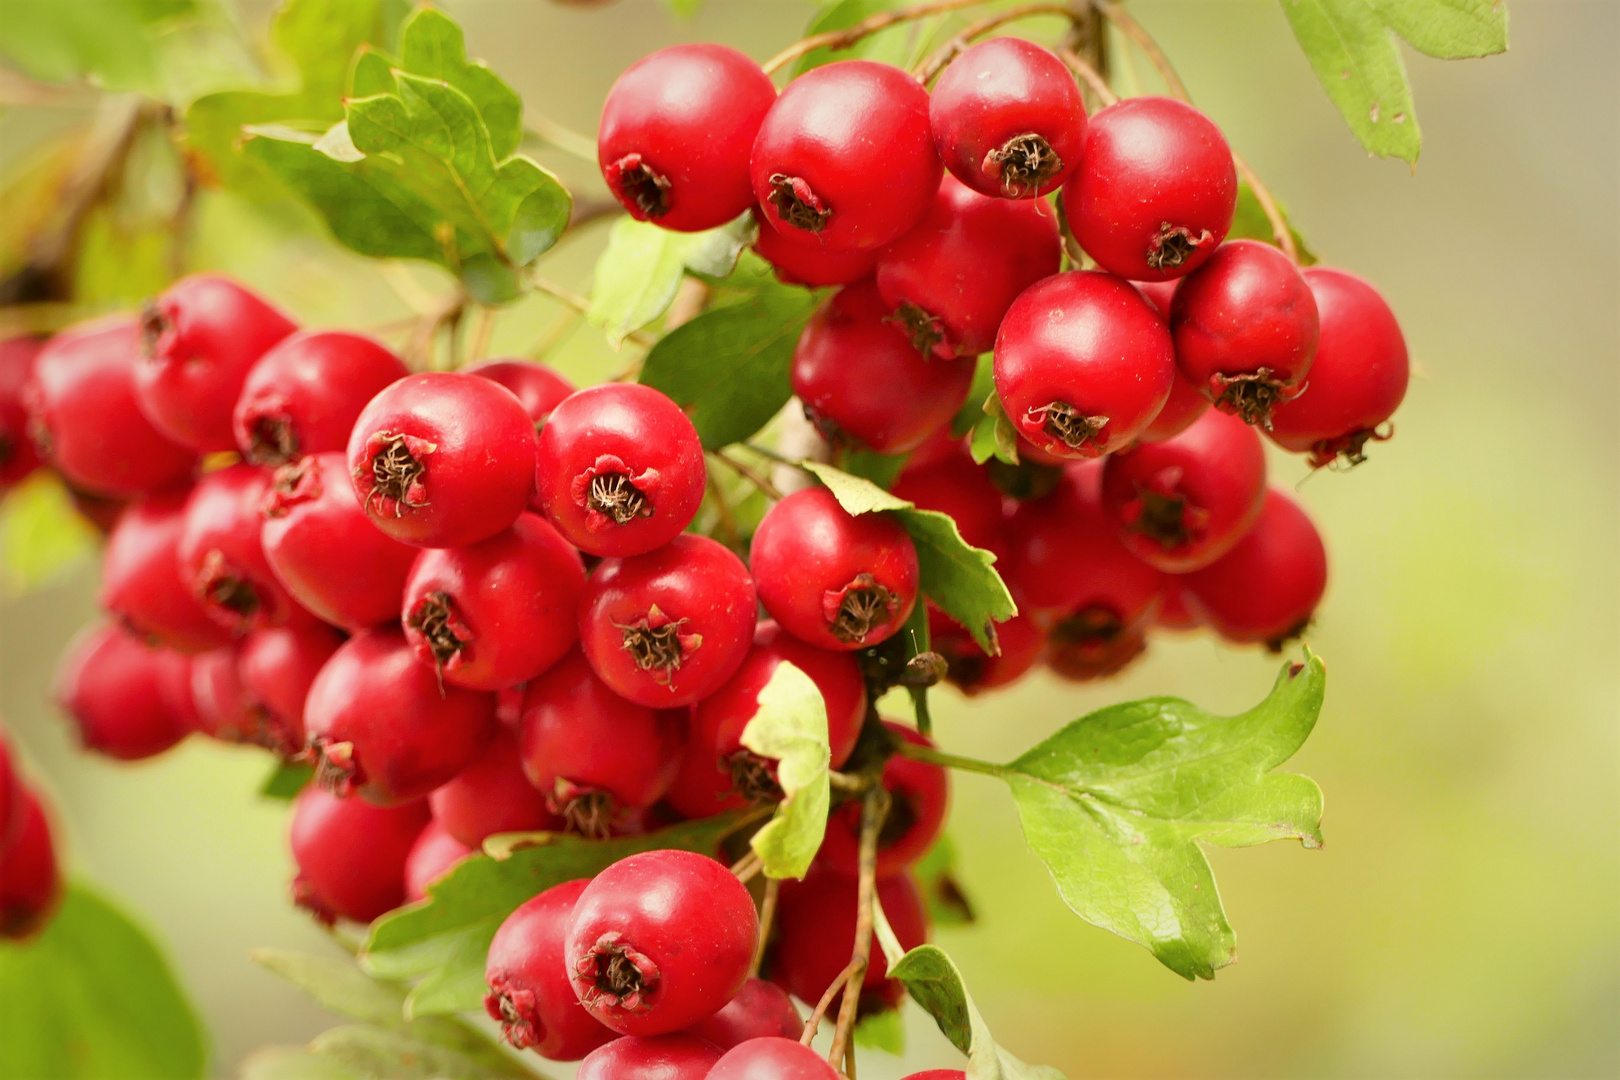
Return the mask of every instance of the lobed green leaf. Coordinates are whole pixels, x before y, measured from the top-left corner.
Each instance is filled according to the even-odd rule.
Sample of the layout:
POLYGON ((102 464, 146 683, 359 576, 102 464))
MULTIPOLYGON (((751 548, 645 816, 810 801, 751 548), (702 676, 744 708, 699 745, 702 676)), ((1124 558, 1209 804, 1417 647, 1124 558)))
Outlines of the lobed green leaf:
POLYGON ((96 550, 97 532, 77 511, 66 488, 55 475, 40 469, 0 500, 0 594, 20 594, 51 581, 96 550))
POLYGON ((751 848, 761 858, 765 875, 775 878, 803 878, 824 838, 830 802, 830 751, 826 705, 816 684, 799 668, 785 661, 779 664, 757 696, 757 711, 740 736, 742 745, 759 756, 777 761, 776 777, 784 793, 772 819, 752 837, 751 848))
POLYGON ((604 330, 611 344, 617 347, 626 337, 662 316, 672 302, 686 270, 721 278, 730 272, 743 248, 752 240, 754 224, 746 214, 725 226, 699 233, 677 233, 625 216, 616 220, 610 230, 607 248, 597 262, 593 290, 587 319, 604 330))
POLYGON ((1505 52, 1508 47, 1507 32, 1508 12, 1504 0, 1370 0, 1385 23, 1417 50, 1429 56, 1444 59, 1476 58, 1505 52))
POLYGON ((1320 82, 1362 144, 1373 154, 1416 162, 1422 144, 1409 83, 1397 41, 1371 0, 1281 0, 1286 17, 1320 82))

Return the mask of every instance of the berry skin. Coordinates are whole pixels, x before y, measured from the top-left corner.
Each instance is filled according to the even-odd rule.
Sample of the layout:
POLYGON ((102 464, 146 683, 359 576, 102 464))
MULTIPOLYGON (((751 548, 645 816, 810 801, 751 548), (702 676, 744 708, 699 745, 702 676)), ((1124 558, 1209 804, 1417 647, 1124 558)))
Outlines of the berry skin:
MULTIPOLYGON (((857 880, 816 865, 802 881, 784 881, 780 892, 770 978, 803 1002, 817 1002, 849 961, 856 933, 857 880)), ((908 950, 924 943, 929 935, 926 915, 917 887, 908 874, 877 879, 877 897, 902 947, 908 950)), ((860 993, 859 1013, 863 1016, 895 1008, 906 992, 900 983, 887 979, 887 965, 882 952, 875 944, 860 993)), ((841 991, 828 1014, 834 1016, 841 991)))
POLYGON ((329 450, 276 468, 262 505, 261 546, 272 572, 292 597, 322 620, 355 631, 395 622, 399 617, 404 584, 421 551, 392 539, 373 527, 351 485, 344 454, 329 450))
POLYGON ((702 445, 692 423, 674 402, 656 390, 636 384, 608 383, 579 391, 558 406, 539 435, 538 504, 563 536, 584 552, 609 557, 641 554, 661 546, 683 532, 701 505, 706 479, 702 445))
POLYGON ((752 540, 751 562, 761 603, 786 632, 816 647, 836 651, 850 651, 875 645, 894 635, 905 622, 918 598, 919 572, 916 551, 909 535, 896 519, 880 514, 849 515, 826 488, 809 488, 786 496, 765 515, 752 540))
POLYGON ((754 201, 748 173, 750 156, 759 125, 776 100, 776 87, 756 62, 735 50, 711 42, 664 47, 632 65, 618 77, 605 100, 598 136, 598 162, 610 190, 631 216, 678 232, 694 232, 721 226, 746 211, 754 201))
POLYGON ((455 839, 435 820, 430 820, 417 837, 405 862, 403 875, 405 900, 412 903, 426 899, 428 887, 446 875, 462 860, 477 852, 473 849, 455 839))
POLYGON ((649 808, 668 789, 678 768, 685 731, 684 717, 677 712, 656 710, 631 703, 608 689, 577 650, 529 684, 525 694, 518 735, 524 772, 531 784, 547 796, 549 810, 563 817, 569 830, 597 838, 629 823, 631 812, 649 808))
POLYGON ((187 502, 177 547, 180 574, 211 618, 234 633, 285 624, 298 607, 269 566, 261 541, 262 523, 261 511, 271 479, 265 471, 243 463, 204 475, 193 488, 187 502))
POLYGON ((1152 305, 1129 283, 1099 272, 1070 272, 1045 279, 1025 291, 1010 307, 998 333, 994 358, 995 385, 1003 407, 1017 432, 1041 451, 1066 459, 1097 457, 1127 447, 1147 428, 1169 397, 1176 370, 1170 335, 1152 305))
POLYGON ((751 171, 754 194, 769 222, 788 237, 836 251, 872 250, 903 235, 923 217, 944 172, 932 142, 928 93, 901 69, 870 61, 850 60, 823 65, 800 76, 788 85, 762 121, 752 150, 751 171))
POLYGON ((461 373, 432 372, 408 376, 378 394, 360 414, 348 443, 348 459, 355 492, 373 525, 394 539, 420 547, 460 547, 488 538, 512 525, 535 491, 536 445, 533 423, 513 392, 492 381, 461 373))
POLYGON ((129 506, 120 516, 109 537, 103 560, 99 605, 133 631, 167 647, 186 653, 196 653, 223 646, 231 640, 229 632, 217 623, 181 577, 178 562, 178 547, 183 528, 187 491, 154 494, 129 506))
POLYGON ((0 861, 20 838, 28 811, 24 784, 4 727, 0 724, 0 861))
MULTIPOLYGON (((190 693, 190 710, 187 721, 192 727, 210 738, 229 743, 247 743, 255 726, 250 720, 247 694, 242 684, 238 661, 240 645, 234 644, 191 657, 186 683, 190 693)), ((182 694, 178 686, 168 689, 170 705, 182 694)))
POLYGON ((801 1044, 794 1038, 774 1036, 752 1039, 727 1052, 708 1075, 709 1080, 820 1080, 837 1080, 841 1076, 817 1052, 801 1044))
MULTIPOLYGON (((944 767, 896 755, 885 761, 881 781, 893 800, 880 833, 877 852, 877 873, 882 876, 897 874, 920 859, 933 844, 942 828, 949 800, 949 783, 944 767)), ((861 807, 859 801, 849 801, 832 814, 819 857, 828 869, 851 875, 857 874, 861 807)), ((883 725, 897 741, 931 747, 932 741, 913 729, 886 720, 883 725)))
POLYGON ((503 726, 497 730, 483 756, 447 783, 435 790, 428 798, 436 821, 459 843, 471 849, 480 849, 486 837, 505 832, 549 831, 561 828, 562 822, 549 812, 544 795, 529 783, 523 772, 516 734, 503 726))
POLYGON ((923 443, 955 416, 971 388, 974 364, 971 359, 932 358, 917 350, 894 320, 873 282, 864 282, 843 288, 812 317, 795 347, 792 365, 792 388, 803 403, 806 415, 828 441, 837 445, 858 444, 880 453, 903 453, 923 443))
POLYGON ((0 861, 0 939, 25 940, 44 928, 57 907, 63 892, 61 876, 48 817, 39 793, 24 788, 21 793, 23 801, 20 832, 11 849, 0 861))
POLYGON ((1190 609, 1225 638, 1237 643, 1264 643, 1274 651, 1305 631, 1325 590, 1327 579, 1326 553, 1320 535, 1304 511, 1293 500, 1274 487, 1268 490, 1260 517, 1246 535, 1221 560, 1180 578, 1190 609))
POLYGON ((902 1080, 966 1080, 966 1073, 961 1070, 937 1069, 939 1070, 928 1070, 911 1074, 902 1080))
POLYGON ((231 416, 249 371, 265 352, 298 328, 290 318, 238 283, 221 275, 199 274, 182 279, 146 305, 141 315, 141 347, 135 370, 136 401, 144 415, 167 437, 200 453, 236 450, 231 416))
POLYGON ((935 608, 929 607, 930 648, 944 657, 947 663, 946 680, 970 697, 1017 681, 1043 657, 1046 638, 1034 620, 1023 612, 995 626, 1000 652, 993 656, 987 655, 964 627, 935 608))
POLYGON ((687 1032, 649 1037, 625 1037, 617 1039, 592 1052, 580 1065, 575 1080, 704 1080, 722 1056, 722 1050, 709 1041, 687 1032))
POLYGON ((1408 351, 1398 323, 1384 299, 1368 282, 1342 270, 1314 266, 1302 272, 1319 310, 1321 333, 1315 361, 1311 368, 1307 393, 1277 404, 1267 433, 1275 443, 1290 451, 1308 453, 1311 466, 1319 468, 1341 460, 1348 468, 1363 461, 1366 442, 1386 440, 1393 431, 1379 432, 1403 401, 1409 376, 1408 351))
POLYGON ((502 923, 491 942, 487 955, 485 977, 490 990, 484 1001, 488 1016, 501 1023, 504 1040, 518 1049, 533 1049, 544 1058, 562 1061, 578 1060, 616 1037, 577 1002, 565 965, 564 946, 573 912, 589 881, 581 879, 552 886, 519 906, 502 923))
POLYGON ((344 449, 356 420, 367 403, 384 388, 407 375, 407 368, 393 352, 367 336, 341 331, 300 331, 289 336, 267 351, 250 370, 232 412, 232 425, 237 448, 249 462, 270 466, 282 465, 308 454, 344 449))
POLYGON ((489 359, 460 369, 465 374, 476 375, 504 386, 515 395, 539 431, 558 404, 577 390, 572 383, 548 366, 528 360, 512 359, 489 359))
POLYGON ((323 666, 343 643, 344 637, 335 629, 306 617, 286 626, 255 631, 246 636, 236 653, 236 665, 246 710, 248 740, 290 759, 303 750, 306 738, 304 712, 309 689, 323 666))
POLYGON ((755 209, 755 216, 758 223, 758 235, 753 246, 755 252, 771 265, 778 280, 786 284, 813 287, 837 286, 854 283, 871 277, 876 267, 879 252, 875 250, 845 252, 828 250, 815 243, 785 236, 764 218, 762 211, 755 209))
POLYGON ((1182 573, 1209 565, 1236 544, 1259 515, 1265 492, 1266 470, 1264 447, 1258 434, 1235 416, 1210 410, 1180 435, 1164 441, 1144 445, 1106 459, 1102 472, 1102 506, 1119 530, 1120 538, 1138 559, 1166 573, 1182 573))
POLYGON ((999 322, 1023 289, 1060 270, 1062 246, 1054 210, 1039 200, 1012 201, 981 194, 950 176, 943 180, 927 214, 917 226, 883 250, 876 270, 876 284, 894 319, 921 353, 938 357, 975 356, 994 347, 999 322))
POLYGON ((416 801, 393 807, 379 807, 358 799, 339 798, 315 786, 308 786, 295 799, 288 837, 297 872, 291 887, 295 902, 328 926, 339 917, 368 923, 405 902, 404 867, 420 834, 430 821, 426 802, 416 801))
POLYGON ((1033 199, 1057 189, 1079 166, 1085 142, 1087 115, 1078 85, 1064 63, 1050 51, 1021 38, 1003 37, 980 42, 963 52, 940 76, 931 95, 930 118, 936 148, 947 169, 960 182, 985 195, 1011 199, 1033 199))
POLYGON ((688 1027, 687 1033, 707 1040, 723 1050, 729 1050, 751 1039, 770 1037, 783 1037, 797 1041, 805 1023, 787 993, 775 984, 758 978, 749 978, 727 1004, 712 1016, 688 1027))
POLYGON ((309 749, 316 765, 316 783, 342 797, 356 794, 377 805, 395 805, 419 799, 453 778, 480 758, 494 732, 494 696, 440 684, 431 668, 420 665, 398 630, 367 630, 345 642, 318 673, 305 702, 305 719, 309 749))
POLYGON ((1223 411, 1234 413, 1250 423, 1268 427, 1274 406, 1302 393, 1318 347, 1319 323, 1317 307, 1304 277, 1284 253, 1267 243, 1240 239, 1221 245, 1201 268, 1182 281, 1171 306, 1170 323, 1180 373, 1223 411))
POLYGON ((179 742, 189 731, 182 719, 176 719, 162 692, 158 673, 162 665, 185 663, 182 657, 151 647, 117 625, 106 624, 84 632, 66 649, 56 672, 54 695, 59 707, 73 719, 79 740, 84 747, 121 760, 139 760, 159 754, 179 742))
POLYGON ((973 462, 960 441, 952 441, 949 453, 935 461, 920 466, 908 463, 892 487, 892 494, 912 502, 920 509, 944 513, 954 520, 963 539, 972 546, 985 549, 994 549, 1000 544, 1002 532, 1002 495, 990 479, 987 470, 973 462))
POLYGON ((594 1017, 621 1034, 647 1036, 676 1031, 714 1014, 731 999, 746 980, 759 926, 752 897, 724 865, 703 855, 679 850, 656 850, 629 856, 599 873, 580 895, 569 926, 565 948, 565 964, 577 998, 594 1017))
POLYGON ((1161 577, 1160 602, 1155 622, 1157 626, 1172 630, 1185 631, 1196 629, 1200 624, 1198 616, 1188 603, 1186 591, 1177 575, 1167 574, 1161 577))
POLYGON ((421 663, 437 669, 447 684, 493 692, 525 682, 558 661, 577 641, 576 614, 585 586, 585 572, 578 553, 540 516, 523 512, 510 528, 470 546, 421 551, 405 584, 402 619, 406 636, 421 663))
POLYGON ((1124 100, 1091 116, 1080 167, 1063 187, 1061 198, 1067 222, 1080 246, 1109 272, 1141 282, 1164 281, 1190 273, 1209 257, 1229 231, 1235 213, 1238 185, 1230 149, 1215 123, 1191 105, 1166 97, 1144 96, 1124 100))
POLYGON ((26 395, 27 387, 32 376, 36 359, 44 344, 43 340, 31 337, 14 337, 0 340, 0 493, 21 482, 41 464, 40 456, 30 437, 26 395))
POLYGON ((757 606, 753 582, 744 563, 725 546, 704 536, 684 533, 657 550, 628 558, 604 560, 592 574, 579 607, 580 640, 585 657, 597 675, 609 688, 632 702, 652 708, 669 708, 692 704, 715 690, 739 668, 752 640, 757 606))
POLYGON ((1138 442, 1142 444, 1161 442, 1181 434, 1210 409, 1210 403, 1200 390, 1185 377, 1178 368, 1172 383, 1171 391, 1164 405, 1138 436, 1138 442))
POLYGON ((39 352, 27 393, 30 430, 36 448, 70 483, 98 496, 129 498, 182 483, 192 472, 196 455, 159 432, 135 406, 134 370, 139 340, 139 327, 131 320, 114 317, 76 326, 53 337, 39 352))

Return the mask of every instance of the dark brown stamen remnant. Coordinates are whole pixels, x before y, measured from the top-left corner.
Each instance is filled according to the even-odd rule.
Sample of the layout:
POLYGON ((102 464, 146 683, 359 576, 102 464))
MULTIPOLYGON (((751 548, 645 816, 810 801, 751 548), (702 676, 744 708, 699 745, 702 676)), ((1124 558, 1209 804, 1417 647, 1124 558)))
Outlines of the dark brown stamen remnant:
POLYGON ((653 507, 642 491, 637 488, 626 475, 613 473, 595 475, 591 479, 587 496, 588 508, 609 517, 618 525, 628 524, 636 518, 653 516, 653 507))
POLYGON ((830 447, 839 448, 846 446, 851 442, 836 422, 806 403, 803 407, 803 414, 821 437, 830 447))
POLYGON ((434 658, 436 666, 440 668, 449 663, 467 644, 455 631, 451 597, 441 590, 428 593, 412 610, 407 619, 407 626, 422 634, 434 658))
POLYGON ((646 616, 627 624, 614 624, 622 632, 622 648, 630 653, 640 670, 652 672, 656 680, 667 686, 681 666, 686 655, 701 645, 701 635, 682 633, 682 628, 689 620, 683 619, 670 620, 654 605, 646 616))
POLYGON ((1111 675, 1121 670, 1146 649, 1144 630, 1126 624, 1113 609, 1102 605, 1090 605, 1072 614, 1054 626, 1049 637, 1048 666, 1064 678, 1080 681, 1111 675))
POLYGON ((149 301, 142 306, 139 318, 140 346, 141 354, 149 358, 155 356, 159 340, 173 327, 155 301, 149 301))
POLYGON ((1041 424, 1043 430, 1072 448, 1079 449, 1095 442, 1110 419, 1105 415, 1085 415, 1069 403, 1061 401, 1054 401, 1045 406, 1028 409, 1027 414, 1029 419, 1041 424))
POLYGON ((388 439, 383 448, 372 457, 373 499, 382 499, 395 503, 395 516, 400 516, 408 507, 427 505, 421 491, 421 482, 426 470, 424 465, 414 456, 408 447, 404 436, 395 436, 388 439))
POLYGON ((575 987, 583 1003, 592 1004, 606 997, 619 1009, 631 1012, 642 1012, 651 1006, 649 998, 657 989, 660 979, 659 969, 651 959, 637 950, 615 930, 602 935, 589 950, 576 961, 572 973, 575 987))
POLYGON ((15 449, 15 443, 10 437, 3 433, 0 433, 0 466, 4 466, 11 458, 15 449))
POLYGON ((884 321, 896 326, 907 336, 914 348, 926 358, 932 358, 940 346, 947 343, 947 330, 942 320, 921 307, 909 301, 904 301, 884 321))
POLYGON ((1187 228, 1163 222, 1157 235, 1150 240, 1146 256, 1148 266, 1156 270, 1172 269, 1181 266, 1196 250, 1213 244, 1214 236, 1206 229, 1196 236, 1187 228))
POLYGON ((299 441, 290 421, 285 416, 261 415, 254 418, 250 424, 248 458, 256 464, 275 465, 297 460, 299 454, 299 441))
POLYGON ((774 774, 772 762, 745 749, 731 754, 724 762, 732 778, 734 790, 753 803, 764 805, 778 803, 784 796, 784 792, 774 774))
POLYGON ((1193 538, 1187 520, 1187 499, 1179 493, 1166 493, 1147 488, 1140 488, 1136 501, 1139 508, 1136 518, 1126 527, 1131 531, 1144 535, 1160 544, 1164 549, 1171 549, 1189 542, 1193 538))
POLYGON ((1011 197, 1022 197, 1036 193, 1043 183, 1060 172, 1064 164, 1044 136, 1032 132, 1015 136, 986 155, 982 166, 986 173, 1000 176, 1004 192, 1011 197))
POLYGON ((1367 461, 1365 449, 1367 443, 1386 441, 1393 436, 1393 424, 1386 421, 1381 427, 1362 429, 1333 439, 1323 440, 1310 447, 1309 463, 1312 468, 1332 467, 1340 471, 1347 471, 1367 461))
POLYGON ((610 167, 610 171, 622 196, 630 199, 643 214, 651 218, 663 216, 671 209, 671 183, 668 178, 654 170, 639 153, 631 153, 619 159, 610 167))
POLYGON ((832 215, 832 209, 826 206, 806 182, 800 178, 778 173, 770 176, 771 193, 768 200, 785 223, 793 227, 818 234, 826 227, 832 215))
POLYGON ((547 798, 548 808, 563 819, 565 831, 591 839, 607 839, 611 833, 611 828, 618 813, 618 803, 611 793, 603 790, 576 785, 559 777, 555 791, 547 798))
POLYGON ((211 549, 204 557, 201 575, 201 591, 205 602, 223 609, 243 620, 249 620, 258 613, 262 605, 262 599, 253 583, 229 565, 223 553, 218 549, 211 549))
POLYGON ((322 736, 310 736, 301 759, 314 762, 314 782, 321 788, 338 797, 350 797, 364 781, 364 776, 354 758, 354 744, 345 741, 333 742, 322 736))
POLYGON ((1271 429, 1271 415, 1276 404, 1290 396, 1282 381, 1270 368, 1262 367, 1252 373, 1216 377, 1219 392, 1214 403, 1220 410, 1238 415, 1245 423, 1271 429))
POLYGON ((868 573, 862 573, 845 589, 830 622, 831 633, 841 641, 849 643, 862 643, 873 628, 887 622, 898 605, 897 596, 868 573))

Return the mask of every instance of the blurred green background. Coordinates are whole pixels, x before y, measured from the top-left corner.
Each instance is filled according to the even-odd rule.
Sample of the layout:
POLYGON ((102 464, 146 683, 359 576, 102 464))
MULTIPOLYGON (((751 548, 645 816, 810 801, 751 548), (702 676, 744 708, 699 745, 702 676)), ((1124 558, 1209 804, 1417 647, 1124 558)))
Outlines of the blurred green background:
MULTIPOLYGON (((1335 577, 1311 640, 1330 665, 1329 701, 1315 735, 1292 764, 1327 791, 1326 850, 1281 846, 1212 853, 1241 958, 1211 983, 1185 984, 1140 949, 1073 918, 1020 840, 1012 804, 997 782, 969 775, 958 783, 952 829, 980 925, 942 932, 998 1038, 1021 1056, 1080 1077, 1591 1077, 1620 1075, 1620 529, 1620 168, 1620 6, 1606 0, 1517 0, 1507 56, 1461 64, 1407 55, 1426 143, 1418 169, 1366 156, 1323 94, 1273 2, 1133 0, 1130 7, 1173 56, 1194 96, 1279 195, 1321 256, 1375 280, 1401 315, 1417 368, 1396 438, 1353 474, 1313 476, 1279 458, 1277 478, 1298 488, 1328 538, 1335 577)), ((74 869, 122 898, 163 938, 210 1027, 222 1076, 254 1045, 307 1040, 333 1019, 247 959, 253 946, 333 948, 287 901, 282 807, 253 797, 267 764, 258 754, 194 742, 156 761, 128 767, 80 756, 46 701, 55 656, 92 614, 96 572, 87 560, 33 593, 0 599, 0 710, 59 805, 74 869)), ((446 0, 470 47, 519 90, 529 108, 588 134, 613 76, 632 60, 672 40, 723 40, 762 59, 798 36, 811 8, 791 0, 706 0, 696 18, 680 19, 652 0, 581 9, 528 0, 446 0)), ((1264 695, 1277 663, 1197 636, 1163 639, 1122 679, 1078 689, 1045 676, 972 705, 942 694, 935 712, 943 743, 963 753, 1006 759, 1066 721, 1112 700, 1170 692, 1234 712, 1264 695)), ((329 243, 299 211, 250 209, 230 196, 203 193, 191 266, 235 272, 315 324, 378 327, 407 314, 410 289, 329 243)), ((495 350, 526 351, 564 327, 558 363, 585 379, 603 378, 618 364, 591 328, 568 329, 562 307, 531 299, 500 319, 495 350)), ((12 171, 88 116, 84 97, 10 104, 0 116, 0 166, 12 171)), ((960 1059, 914 1009, 905 1065, 872 1054, 860 1075, 883 1078, 960 1059)), ((584 293, 604 229, 565 240, 546 273, 584 293)), ((545 156, 578 193, 601 191, 586 167, 545 156)), ((266 5, 250 4, 243 24, 262 35, 266 5)), ((430 272, 408 272, 414 285, 443 288, 430 272)))

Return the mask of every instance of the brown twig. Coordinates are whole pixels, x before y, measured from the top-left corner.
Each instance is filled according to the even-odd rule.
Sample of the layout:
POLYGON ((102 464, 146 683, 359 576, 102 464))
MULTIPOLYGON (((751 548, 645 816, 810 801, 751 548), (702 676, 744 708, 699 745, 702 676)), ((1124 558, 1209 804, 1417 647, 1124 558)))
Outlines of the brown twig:
POLYGON ((711 457, 723 463, 755 486, 760 492, 773 501, 779 501, 783 496, 782 492, 768 479, 751 466, 732 457, 721 450, 709 451, 711 457))
POLYGON ((1119 100, 1102 76, 1094 68, 1070 48, 1060 48, 1057 55, 1082 79, 1105 106, 1115 104, 1119 100))
POLYGON ((1285 217, 1270 190, 1241 156, 1234 151, 1232 155, 1235 167, 1251 189, 1271 225, 1277 246, 1295 263, 1299 263, 1299 251, 1285 217))
POLYGON ((852 959, 827 988, 813 1009, 811 1016, 807 1021, 800 1039, 801 1044, 807 1046, 811 1044, 828 1010, 840 991, 853 975, 858 965, 856 960, 852 959))
POLYGON ((572 207, 568 224, 568 231, 576 230, 603 218, 615 216, 624 211, 616 199, 584 197, 576 200, 572 207))
POLYGON ((927 3, 877 13, 847 28, 809 36, 792 44, 768 60, 762 67, 767 74, 773 74, 788 63, 816 49, 824 47, 835 50, 847 48, 868 36, 894 25, 985 3, 989 0, 933 0, 927 3))
POLYGON ((1187 89, 1162 49, 1147 31, 1114 0, 1093 0, 1093 6, 1114 24, 1124 35, 1132 40, 1147 56, 1164 81, 1172 96, 1186 102, 1191 102, 1187 89))
POLYGON ((666 332, 674 329, 693 319, 704 310, 712 295, 711 287, 699 278, 689 276, 682 279, 675 296, 667 312, 664 325, 666 332))
POLYGON ((846 1075, 854 1080, 852 1034, 858 1014, 860 987, 870 960, 873 922, 873 901, 876 890, 876 858, 879 832, 889 809, 890 797, 882 785, 875 785, 863 796, 858 865, 857 917, 854 950, 851 965, 855 970, 846 986, 828 1058, 835 1067, 842 1057, 846 1075))
POLYGON ((447 325, 454 329, 463 316, 468 299, 464 290, 458 286, 437 299, 433 307, 419 316, 408 340, 404 352, 404 358, 408 367, 414 371, 433 370, 434 340, 440 328, 447 325))
POLYGON ((1075 19, 1079 15, 1071 5, 1049 2, 1031 3, 1002 11, 970 24, 933 53, 914 69, 914 78, 926 87, 936 77, 976 39, 1008 23, 1040 15, 1057 15, 1075 19))
POLYGON ((763 859, 756 853, 751 850, 731 866, 731 872, 742 882, 746 883, 759 873, 763 868, 763 859))
POLYGON ((742 548, 741 535, 735 515, 723 489, 712 474, 706 479, 719 521, 719 528, 728 547, 741 552, 742 548))
POLYGON ((764 894, 759 917, 759 930, 755 949, 748 973, 750 978, 758 977, 773 925, 780 892, 781 880, 777 878, 768 878, 765 885, 764 894))
POLYGON ((476 317, 467 358, 468 362, 477 362, 485 357, 489 348, 497 315, 497 308, 479 304, 476 308, 476 317))

